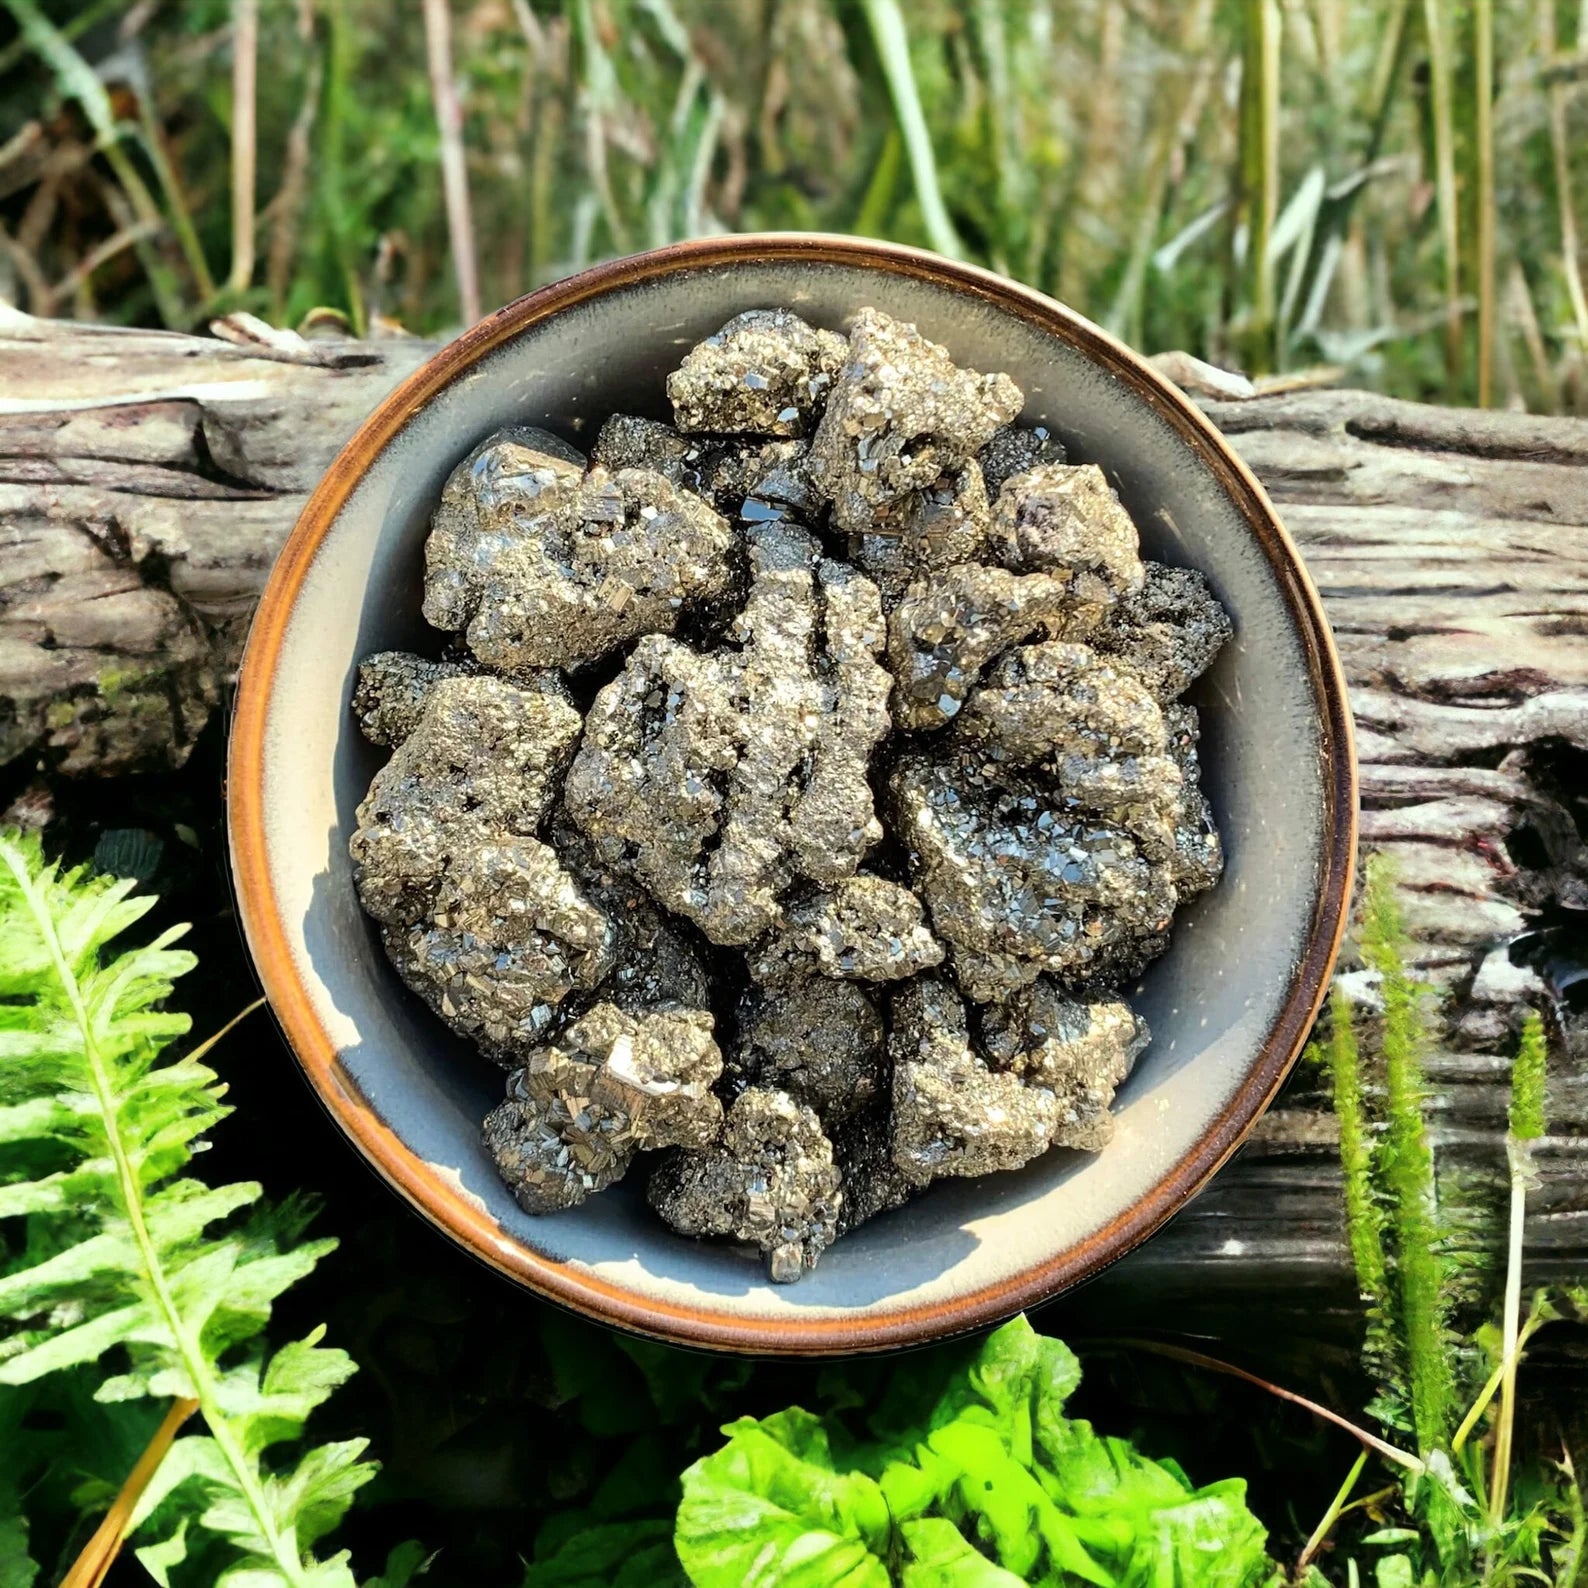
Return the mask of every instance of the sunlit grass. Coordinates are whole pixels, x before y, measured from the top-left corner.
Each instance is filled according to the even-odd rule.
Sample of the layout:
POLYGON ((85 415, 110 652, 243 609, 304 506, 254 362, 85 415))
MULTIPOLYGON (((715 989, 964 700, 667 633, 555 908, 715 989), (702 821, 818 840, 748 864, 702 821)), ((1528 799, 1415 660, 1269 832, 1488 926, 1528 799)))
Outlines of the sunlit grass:
POLYGON ((2 0, 25 34, 0 48, 0 291, 32 310, 185 325, 238 304, 288 322, 328 306, 359 331, 390 320, 429 333, 461 323, 460 281, 488 308, 601 257, 720 228, 850 229, 959 253, 1057 294, 1151 352, 1173 346, 1253 370, 1339 363, 1355 379, 1413 396, 1581 410, 1588 313, 1573 196, 1573 155, 1588 133, 1588 36, 1577 0, 1049 0, 440 0, 194 0, 180 7, 2 0), (247 127, 248 65, 232 54, 239 19, 244 46, 257 8, 255 125, 247 127), (426 48, 425 15, 450 22, 450 72, 426 48), (462 146, 452 139, 446 83, 456 86, 462 146))

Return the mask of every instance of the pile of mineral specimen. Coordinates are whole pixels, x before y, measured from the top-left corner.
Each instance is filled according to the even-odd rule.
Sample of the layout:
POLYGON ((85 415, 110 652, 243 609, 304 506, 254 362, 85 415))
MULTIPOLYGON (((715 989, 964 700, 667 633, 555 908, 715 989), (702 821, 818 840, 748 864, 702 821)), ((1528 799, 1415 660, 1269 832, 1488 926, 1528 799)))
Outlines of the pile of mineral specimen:
POLYGON ((1096 466, 1072 465, 1047 431, 1015 426, 1024 397, 1008 376, 964 370, 912 327, 865 308, 842 337, 777 308, 741 314, 693 349, 666 382, 674 423, 613 414, 586 457, 546 431, 510 427, 480 443, 447 480, 427 542, 423 615, 447 635, 442 660, 386 651, 364 661, 352 704, 363 734, 392 753, 369 787, 350 846, 358 893, 403 981, 445 1021, 508 1071, 505 1100, 484 1121, 484 1143, 524 1209, 567 1210, 626 1176, 643 1177, 652 1207, 678 1231, 757 1248, 775 1281, 795 1281, 837 1236, 942 1178, 1012 1170, 1056 1146, 1096 1151, 1110 1139, 1114 1095, 1149 1036, 1119 993, 1165 945, 1176 906, 1218 880, 1221 849, 1198 778, 1196 710, 1179 699, 1230 635, 1230 623, 1199 572, 1143 562, 1131 519, 1096 466))

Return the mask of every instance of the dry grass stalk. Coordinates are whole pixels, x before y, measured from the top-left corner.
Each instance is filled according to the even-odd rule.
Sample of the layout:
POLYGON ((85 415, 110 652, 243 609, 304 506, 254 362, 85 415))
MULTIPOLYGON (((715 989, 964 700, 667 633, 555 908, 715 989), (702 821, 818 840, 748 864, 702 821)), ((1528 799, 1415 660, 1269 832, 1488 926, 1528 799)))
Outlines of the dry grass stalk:
POLYGON ((255 190, 257 123, 258 0, 233 0, 232 101, 232 225, 230 289, 241 295, 251 284, 254 266, 255 234, 255 190))
POLYGON ((440 139, 442 177, 449 238, 463 320, 471 326, 482 317, 476 249, 470 206, 461 103, 452 66, 450 0, 425 0, 423 6, 429 73, 440 139))

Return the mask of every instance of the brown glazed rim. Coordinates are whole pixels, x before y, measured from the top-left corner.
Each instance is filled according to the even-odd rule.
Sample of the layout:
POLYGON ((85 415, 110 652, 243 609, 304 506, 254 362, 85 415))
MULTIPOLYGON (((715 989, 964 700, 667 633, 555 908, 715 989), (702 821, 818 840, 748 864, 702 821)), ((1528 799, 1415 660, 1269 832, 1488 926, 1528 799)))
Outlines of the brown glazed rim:
POLYGON ((1320 1007, 1343 934, 1351 895, 1356 839, 1356 773, 1351 721, 1341 669, 1315 588, 1258 481, 1191 401, 1118 341, 1055 301, 991 273, 905 247, 819 234, 753 234, 694 240, 596 266, 502 307, 444 348, 387 397, 342 450, 310 498, 274 567, 256 613, 242 663, 229 749, 227 818, 241 921, 269 1001, 321 1101, 372 1165, 425 1216, 482 1260, 542 1295, 604 1323, 687 1345, 748 1353, 822 1356, 900 1348, 991 1325, 1089 1278, 1148 1237, 1201 1188, 1242 1142, 1289 1072, 1320 1007), (293 964, 267 865, 263 800, 263 742, 277 662, 298 591, 322 541, 371 461, 437 392, 518 334, 577 304, 676 273, 724 268, 766 260, 857 266, 938 284, 996 307, 1063 340, 1125 384, 1178 434, 1235 503, 1278 576, 1304 647, 1319 715, 1326 784, 1326 838, 1318 902, 1306 951, 1293 972, 1283 1008, 1239 1090, 1187 1155, 1147 1195, 1080 1244, 1005 1279, 944 1301, 849 1317, 759 1318, 647 1299, 584 1270, 528 1251, 414 1153, 371 1108, 342 1066, 293 964))

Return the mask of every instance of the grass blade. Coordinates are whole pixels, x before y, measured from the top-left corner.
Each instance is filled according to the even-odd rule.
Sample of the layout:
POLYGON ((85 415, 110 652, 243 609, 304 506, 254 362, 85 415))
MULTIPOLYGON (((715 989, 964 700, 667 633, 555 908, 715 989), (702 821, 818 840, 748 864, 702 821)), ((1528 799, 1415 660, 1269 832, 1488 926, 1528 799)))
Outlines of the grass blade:
POLYGON ((1460 225, 1457 205, 1453 108, 1453 58, 1445 0, 1423 0, 1423 20, 1429 59, 1429 81, 1435 163, 1435 201, 1444 262, 1447 395, 1454 397, 1461 372, 1460 225))
POLYGON ((1240 165, 1241 210, 1247 228, 1252 294, 1245 358, 1249 373, 1264 373, 1274 364, 1275 276, 1272 240, 1279 209, 1279 137, 1281 21, 1277 0, 1245 0, 1241 89, 1240 165))
POLYGON ((243 294, 252 282, 255 244, 254 230, 257 123, 258 0, 233 0, 232 117, 232 220, 231 269, 227 284, 234 293, 243 294))
POLYGON ((927 233, 934 250, 955 260, 965 257, 965 250, 949 216, 941 192, 934 153, 910 59, 908 33, 898 0, 861 0, 890 94, 927 233))
POLYGON ((1475 106, 1474 129, 1477 174, 1478 406, 1487 407, 1491 404, 1496 314, 1496 229, 1493 111, 1494 84, 1494 33, 1493 0, 1475 0, 1475 106))
POLYGON ((473 325, 482 317, 475 238, 472 221, 463 133, 463 116, 452 63, 450 0, 424 0, 423 10, 430 81, 440 141, 440 155, 447 225, 464 325, 473 325))

